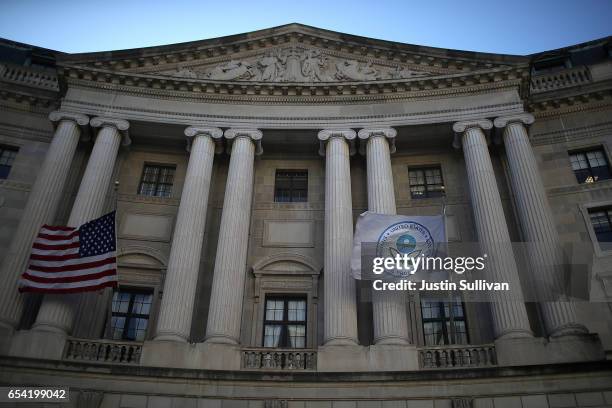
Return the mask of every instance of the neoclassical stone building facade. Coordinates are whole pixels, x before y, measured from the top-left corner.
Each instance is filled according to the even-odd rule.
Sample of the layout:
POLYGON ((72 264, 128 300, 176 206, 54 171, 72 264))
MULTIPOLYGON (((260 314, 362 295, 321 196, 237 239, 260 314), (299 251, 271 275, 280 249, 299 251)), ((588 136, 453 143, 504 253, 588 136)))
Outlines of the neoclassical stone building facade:
POLYGON ((0 42, 0 385, 70 386, 72 406, 113 408, 194 407, 539 407, 612 406, 612 261, 612 174, 610 168, 612 136, 612 41, 611 37, 527 57, 439 49, 374 40, 293 24, 245 34, 160 47, 71 55, 4 40, 0 42), (497 295, 489 302, 474 302, 457 293, 407 295, 401 300, 370 291, 369 284, 351 278, 350 263, 354 221, 365 210, 386 214, 435 215, 445 211, 449 242, 478 242, 483 252, 494 253, 488 277, 531 291, 529 269, 551 288, 568 276, 577 290, 575 302, 523 302, 497 295), (117 208, 119 289, 81 295, 22 295, 17 290, 18 277, 27 265, 32 240, 43 223, 77 225, 117 208), (513 252, 512 242, 534 242, 526 256, 513 252), (566 274, 561 270, 568 259, 575 267, 566 274))

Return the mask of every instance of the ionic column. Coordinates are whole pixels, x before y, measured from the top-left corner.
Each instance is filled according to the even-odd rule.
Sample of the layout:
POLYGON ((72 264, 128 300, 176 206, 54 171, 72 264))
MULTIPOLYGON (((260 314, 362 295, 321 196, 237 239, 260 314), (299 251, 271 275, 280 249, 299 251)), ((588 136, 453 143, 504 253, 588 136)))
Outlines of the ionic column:
POLYGON ((503 138, 508 159, 509 175, 522 232, 526 243, 526 251, 532 275, 540 301, 540 307, 547 332, 551 336, 589 332, 586 328, 577 322, 574 304, 568 301, 564 294, 563 286, 563 258, 558 233, 555 227, 552 213, 525 125, 533 124, 534 119, 531 114, 526 113, 494 119, 495 127, 503 129, 503 138))
POLYGON ((190 331, 203 242, 213 161, 215 150, 215 140, 219 141, 223 133, 220 128, 196 127, 189 127, 184 131, 190 142, 190 154, 186 176, 179 207, 171 248, 155 340, 168 340, 184 342, 189 340, 190 331))
POLYGON ((358 345, 356 301, 355 284, 350 268, 353 233, 353 224, 350 167, 350 153, 347 141, 353 141, 356 135, 354 131, 349 129, 319 131, 318 137, 322 146, 320 153, 323 153, 323 143, 326 160, 325 174, 324 267, 324 344, 329 345, 358 345))
MULTIPOLYGON (((363 129, 359 131, 358 137, 366 142, 368 201, 368 209, 376 213, 392 215, 396 214, 395 197, 390 155, 395 150, 394 139, 396 135, 396 131, 390 127, 380 129, 363 129)), ((408 320, 406 304, 400 294, 392 294, 387 291, 372 291, 373 309, 374 340, 376 344, 409 344, 408 320)))
POLYGON ((511 288, 514 298, 509 298, 505 292, 490 292, 490 302, 495 334, 497 338, 528 337, 532 336, 525 306, 523 299, 516 299, 516 295, 521 293, 519 276, 506 221, 486 140, 483 130, 488 130, 492 128, 492 123, 488 120, 477 120, 454 123, 453 129, 456 133, 460 134, 467 170, 472 206, 478 239, 482 253, 487 254, 486 269, 488 280, 495 282, 507 282, 511 288))
MULTIPOLYGON (((122 139, 125 145, 129 144, 129 138, 127 134, 129 123, 125 120, 101 117, 91 118, 90 125, 94 128, 100 128, 84 174, 67 224, 76 227, 101 216, 104 209, 105 198, 110 185, 116 158, 122 139)), ((67 334, 71 333, 74 317, 74 309, 77 305, 81 295, 56 294, 47 294, 44 298, 35 322, 33 326, 34 330, 44 330, 67 334)))
POLYGON ((29 257, 33 242, 43 224, 53 223, 54 219, 81 134, 81 127, 89 124, 89 118, 84 115, 60 111, 50 113, 49 118, 52 122, 57 123, 54 135, 46 155, 30 193, 20 221, 0 270, 0 278, 3 283, 0 287, 0 326, 11 331, 16 327, 19 322, 23 307, 23 297, 18 293, 17 284, 20 276, 27 268, 29 257))
POLYGON ((254 156, 261 153, 261 144, 262 132, 254 129, 227 129, 224 134, 228 141, 232 141, 231 155, 225 193, 216 255, 206 336, 206 342, 217 343, 238 344, 239 342, 245 278, 252 196, 253 192, 254 156))

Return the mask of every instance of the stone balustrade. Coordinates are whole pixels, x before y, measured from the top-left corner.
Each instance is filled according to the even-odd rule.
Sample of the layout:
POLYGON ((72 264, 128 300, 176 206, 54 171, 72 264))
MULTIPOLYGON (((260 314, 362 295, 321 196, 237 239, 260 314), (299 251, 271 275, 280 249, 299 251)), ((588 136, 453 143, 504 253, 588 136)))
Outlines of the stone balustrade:
POLYGON ((419 364, 422 369, 442 369, 465 368, 489 367, 497 365, 495 349, 494 345, 490 344, 486 345, 455 345, 428 347, 419 348, 419 364))
POLYGON ((36 87, 53 91, 59 91, 59 87, 57 77, 55 71, 51 71, 40 68, 22 66, 4 63, 0 64, 0 80, 13 83, 36 87))
POLYGON ((124 342, 108 340, 99 340, 79 339, 69 338, 66 343, 64 354, 64 360, 90 362, 124 364, 139 364, 143 344, 134 342, 124 342))
POLYGON ((589 71, 586 66, 580 66, 556 72, 537 75, 533 75, 531 81, 531 88, 532 92, 537 93, 549 91, 575 86, 591 82, 589 71))
POLYGON ((312 349, 282 349, 260 348, 242 348, 242 368, 246 369, 269 370, 316 370, 317 352, 312 349))

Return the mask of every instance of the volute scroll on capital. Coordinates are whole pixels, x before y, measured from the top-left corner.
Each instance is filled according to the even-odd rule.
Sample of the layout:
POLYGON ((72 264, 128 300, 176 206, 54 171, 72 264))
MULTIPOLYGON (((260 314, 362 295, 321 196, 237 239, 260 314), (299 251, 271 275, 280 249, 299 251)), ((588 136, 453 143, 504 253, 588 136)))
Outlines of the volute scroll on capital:
POLYGON ((533 115, 527 112, 513 115, 503 116, 497 118, 493 121, 495 128, 505 128, 508 124, 515 123, 519 123, 528 126, 534 123, 535 120, 533 115))
POLYGON ((397 131, 393 128, 390 127, 386 128, 366 128, 359 130, 358 134, 358 138, 364 142, 360 142, 360 147, 359 151, 362 155, 366 153, 366 146, 368 138, 378 137, 382 137, 386 138, 389 144, 389 149, 391 154, 396 153, 395 139, 397 135, 397 131))
POLYGON ((478 128, 482 130, 487 134, 493 128, 493 124, 490 120, 486 119, 475 119, 473 120, 459 121, 454 123, 452 128, 455 134, 454 139, 452 144, 454 148, 459 149, 462 145, 462 136, 468 129, 478 128))
POLYGON ((355 141, 357 134, 354 130, 346 128, 338 128, 336 129, 332 128, 330 129, 326 129, 319 131, 318 136, 319 142, 320 140, 319 154, 324 157, 325 155, 325 143, 332 138, 336 137, 343 138, 349 142, 349 146, 350 148, 349 152, 352 156, 355 152, 355 141))
MULTIPOLYGON (((263 137, 263 134, 260 130, 251 128, 231 128, 224 131, 224 137, 231 143, 232 140, 242 137, 246 137, 252 140, 255 144, 255 154, 260 156, 263 152, 261 141, 263 137)), ((231 151, 229 142, 228 144, 228 153, 231 151)))
POLYGON ((223 149, 223 133, 222 129, 216 127, 200 126, 190 126, 185 129, 184 133, 187 139, 187 143, 186 150, 190 153, 193 141, 196 137, 201 135, 210 137, 215 144, 215 153, 222 153, 223 149))
POLYGON ((90 120, 90 126, 93 128, 99 128, 110 127, 114 128, 119 131, 122 137, 122 146, 130 146, 131 142, 128 131, 130 125, 128 121, 123 119, 110 117, 95 117, 90 120))
POLYGON ((55 124, 63 120, 68 120, 73 122, 82 127, 86 126, 90 121, 89 117, 83 114, 65 111, 58 110, 50 113, 49 116, 49 120, 55 124))

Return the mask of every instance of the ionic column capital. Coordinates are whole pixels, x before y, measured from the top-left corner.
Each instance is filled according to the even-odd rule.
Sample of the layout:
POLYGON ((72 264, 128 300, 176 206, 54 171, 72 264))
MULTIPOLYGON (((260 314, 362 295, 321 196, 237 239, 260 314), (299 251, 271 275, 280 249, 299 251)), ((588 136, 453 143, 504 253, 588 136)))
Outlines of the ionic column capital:
MULTIPOLYGON (((365 141, 370 138, 378 137, 382 137, 386 138, 389 144, 389 150, 391 154, 395 153, 396 149, 395 142, 395 138, 397 135, 397 131, 393 128, 366 128, 359 130, 358 134, 358 138, 365 141)), ((365 143, 363 144, 360 143, 360 154, 365 154, 365 143)))
POLYGON ((90 120, 90 126, 93 128, 104 128, 108 127, 113 128, 121 134, 122 138, 122 146, 128 146, 132 143, 128 132, 129 126, 129 122, 123 119, 107 117, 95 117, 90 120))
POLYGON ((215 153, 220 154, 223 150, 223 143, 222 145, 223 131, 219 128, 213 127, 190 126, 185 129, 184 133, 187 139, 187 144, 186 149, 189 153, 191 150, 191 146, 193 142, 197 136, 205 136, 209 137, 214 141, 215 145, 215 153))
POLYGON ((55 124, 63 120, 71 121, 82 127, 87 125, 89 122, 89 117, 85 115, 77 113, 70 112, 58 110, 50 113, 49 116, 49 120, 55 124))
POLYGON ((357 134, 354 130, 345 128, 340 128, 336 129, 326 129, 319 131, 318 136, 320 143, 319 154, 324 157, 325 155, 325 142, 335 137, 342 138, 348 141, 350 145, 350 153, 352 156, 355 152, 354 143, 357 134))
POLYGON ((455 135, 452 146, 457 149, 461 148, 462 144, 461 136, 469 129, 479 129, 482 131, 488 131, 493 128, 493 124, 490 120, 486 119, 476 119, 472 120, 460 121, 453 124, 453 130, 455 133, 455 135))
MULTIPOLYGON (((261 143, 263 135, 261 131, 257 129, 247 128, 231 128, 224 131, 224 137, 229 141, 242 137, 246 137, 251 139, 255 143, 256 147, 255 154, 259 155, 263 153, 263 149, 261 143)), ((232 151, 228 145, 228 152, 232 151)))
POLYGON ((505 128, 508 124, 513 123, 520 123, 528 126, 534 123, 534 116, 529 113, 520 113, 520 114, 498 117, 493 121, 495 128, 505 128))

